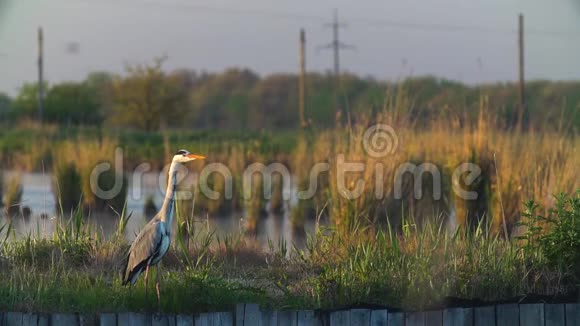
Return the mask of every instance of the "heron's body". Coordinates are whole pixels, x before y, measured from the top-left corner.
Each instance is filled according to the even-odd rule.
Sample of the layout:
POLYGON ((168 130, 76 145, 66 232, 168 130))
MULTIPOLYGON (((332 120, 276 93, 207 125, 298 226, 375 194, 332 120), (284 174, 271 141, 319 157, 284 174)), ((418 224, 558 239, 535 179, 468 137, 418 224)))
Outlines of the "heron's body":
POLYGON ((167 225, 166 222, 155 216, 144 228, 135 239, 130 248, 123 282, 124 285, 129 283, 134 284, 142 272, 148 267, 156 265, 160 262, 162 258, 167 252, 169 248, 171 240, 171 236, 170 231, 171 225, 167 225))
MULTIPOLYGON (((181 150, 174 156, 169 170, 168 185, 163 205, 159 212, 141 231, 137 236, 130 247, 124 272, 123 279, 123 284, 135 284, 141 273, 145 271, 145 278, 147 284, 147 277, 149 268, 160 263, 161 260, 167 252, 170 246, 171 240, 171 233, 174 211, 173 207, 174 203, 174 199, 177 182, 176 174, 178 164, 204 157, 191 154, 185 150, 181 150)), ((159 290, 157 281, 157 292, 159 300, 159 290)), ((159 270, 156 276, 159 277, 159 270)))

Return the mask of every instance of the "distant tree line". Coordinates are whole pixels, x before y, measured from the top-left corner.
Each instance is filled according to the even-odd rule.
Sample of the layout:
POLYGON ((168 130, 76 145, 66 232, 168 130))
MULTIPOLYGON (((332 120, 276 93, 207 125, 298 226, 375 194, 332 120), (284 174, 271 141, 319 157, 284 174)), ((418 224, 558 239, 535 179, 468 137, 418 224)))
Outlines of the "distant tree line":
MULTIPOLYGON (((290 129, 299 127, 298 104, 298 77, 293 74, 275 74, 262 77, 247 69, 230 69, 220 73, 202 73, 186 70, 179 70, 167 73, 162 68, 162 60, 155 60, 154 64, 129 66, 124 75, 115 75, 104 72, 90 73, 84 81, 46 85, 44 118, 46 122, 64 125, 108 125, 147 131, 154 131, 165 128, 227 129, 234 130, 290 129)), ((434 119, 454 119, 461 123, 478 116, 483 99, 490 114, 505 128, 513 128, 517 119, 518 94, 516 84, 502 83, 470 87, 460 83, 433 77, 411 78, 396 84, 348 74, 341 75, 339 82, 330 74, 310 73, 307 77, 306 116, 314 128, 332 127, 338 121, 376 114, 382 109, 389 96, 403 89, 411 100, 407 109, 417 125, 426 125, 434 119)), ((571 128, 578 131, 580 125, 580 82, 533 81, 527 84, 525 125, 535 128, 571 128)), ((25 119, 38 119, 37 84, 27 82, 13 99, 0 92, 0 122, 15 122, 25 119)))

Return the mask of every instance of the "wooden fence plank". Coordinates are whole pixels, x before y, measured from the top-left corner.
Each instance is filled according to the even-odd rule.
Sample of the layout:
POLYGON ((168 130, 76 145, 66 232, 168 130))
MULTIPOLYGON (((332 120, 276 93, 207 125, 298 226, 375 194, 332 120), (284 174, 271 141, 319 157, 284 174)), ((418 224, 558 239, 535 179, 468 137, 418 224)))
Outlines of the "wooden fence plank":
POLYGON ((277 314, 278 326, 296 326, 297 324, 297 312, 295 311, 278 311, 277 314))
POLYGON ((99 325, 102 326, 116 326, 117 324, 117 315, 112 313, 102 313, 104 314, 99 314, 98 319, 99 317, 99 325))
POLYGON ((77 315, 73 314, 52 314, 51 317, 51 325, 73 326, 78 326, 78 320, 77 315))
POLYGON ((77 318, 78 320, 78 325, 81 326, 94 326, 99 325, 99 319, 97 315, 95 314, 78 314, 77 318))
POLYGON ((567 304, 565 305, 566 315, 566 326, 580 326, 580 304, 567 304))
POLYGON ((370 325, 373 326, 385 326, 387 325, 388 317, 388 311, 386 310, 374 310, 371 312, 371 316, 370 325))
POLYGON ((437 311, 429 311, 425 312, 425 326, 442 326, 443 324, 443 311, 439 310, 437 311))
POLYGON ((451 308, 443 310, 443 326, 473 326, 473 308, 451 308))
POLYGON ((520 314, 520 325, 533 326, 544 326, 544 304, 521 304, 519 308, 520 314))
POLYGON ((337 311, 331 312, 330 317, 330 326, 350 326, 350 311, 348 310, 344 310, 340 311, 337 311))
POLYGON ((50 321, 49 315, 45 314, 39 314, 38 317, 38 326, 49 326, 49 319, 50 321))
POLYGON ((260 326, 261 320, 261 313, 258 304, 246 304, 245 306, 244 317, 244 326, 260 326))
POLYGON ((425 314, 422 312, 410 312, 405 314, 405 325, 408 326, 424 326, 425 324, 425 314))
POLYGON ((175 315, 165 314, 154 314, 151 318, 151 325, 154 326, 175 326, 176 324, 176 320, 175 315))
POLYGON ((176 326, 194 326, 194 320, 192 315, 190 315, 180 314, 176 316, 176 326))
POLYGON ((388 326, 404 326, 404 313, 400 312, 394 312, 388 314, 388 320, 387 322, 388 326))
POLYGON ((484 307, 478 307, 474 308, 474 325, 477 326, 491 326, 495 325, 496 321, 496 319, 495 321, 496 315, 495 306, 488 306, 484 307))
POLYGON ((230 312, 204 313, 195 317, 183 314, 179 315, 131 313, 105 313, 97 315, 57 314, 50 315, 14 312, 0 312, 0 325, 46 326, 51 325, 76 326, 87 326, 98 325, 105 326, 128 325, 175 326, 314 326, 322 325, 335 326, 456 326, 510 325, 545 326, 565 325, 570 326, 580 326, 580 304, 541 304, 508 304, 471 308, 452 308, 441 311, 433 311, 402 313, 383 310, 358 309, 335 311, 328 314, 312 310, 292 311, 261 311, 257 304, 237 305, 235 317, 243 323, 239 325, 234 322, 234 314, 230 312))
POLYGON ((129 313, 119 313, 117 316, 117 325, 129 325, 129 313))
POLYGON ((519 325, 519 306, 516 304, 503 304, 496 306, 496 316, 497 326, 510 326, 519 325))
POLYGON ((244 326, 245 308, 245 304, 236 304, 235 317, 235 326, 244 326))
MULTIPOLYGON (((233 318, 232 313, 228 312, 220 312, 212 314, 213 316, 212 326, 233 326, 233 318)), ((245 325, 253 325, 251 324, 247 324, 245 321, 245 325)))
POLYGON ((210 325, 213 326, 233 326, 233 318, 226 312, 215 312, 211 314, 210 325))
POLYGON ((277 311, 269 310, 262 310, 261 313, 261 325, 264 326, 277 326, 278 324, 278 313, 277 311))
POLYGON ((299 310, 297 313, 297 326, 312 326, 316 325, 316 321, 315 317, 314 312, 313 310, 299 310))
POLYGON ((91 313, 93 314, 78 314, 78 325, 81 326, 95 326, 99 325, 99 319, 97 315, 98 314, 91 313))
POLYGON ((38 324, 38 316, 37 314, 29 313, 24 313, 22 316, 22 325, 25 326, 37 326, 38 324))
POLYGON ((370 326, 371 312, 369 309, 353 309, 351 310, 350 311, 350 325, 357 326, 370 326))
POLYGON ((151 325, 151 322, 150 317, 142 313, 129 313, 128 318, 128 324, 124 324, 122 325, 136 326, 140 326, 147 325, 145 326, 151 325))
POLYGON ((565 325, 565 305, 561 304, 545 304, 544 307, 545 322, 545 326, 554 326, 565 325))
POLYGON ((329 325, 330 319, 330 317, 328 313, 327 312, 319 311, 314 311, 314 324, 312 325, 319 326, 325 326, 329 325))
POLYGON ((156 313, 151 316, 151 325, 154 326, 167 326, 167 322, 165 316, 165 315, 160 314, 156 313))
POLYGON ((202 313, 196 316, 195 315, 195 320, 194 325, 197 326, 210 326, 211 322, 210 321, 212 318, 210 313, 202 313))
POLYGON ((6 312, 4 315, 4 325, 11 326, 21 326, 22 324, 22 313, 18 312, 6 312))

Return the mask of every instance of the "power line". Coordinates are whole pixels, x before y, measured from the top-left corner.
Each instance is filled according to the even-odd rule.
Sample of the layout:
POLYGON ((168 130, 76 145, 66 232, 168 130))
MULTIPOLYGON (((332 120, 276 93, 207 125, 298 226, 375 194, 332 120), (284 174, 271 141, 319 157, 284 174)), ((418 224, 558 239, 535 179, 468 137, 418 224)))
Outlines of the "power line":
MULTIPOLYGON (((472 25, 458 25, 448 24, 426 23, 420 23, 386 20, 382 20, 362 18, 354 18, 349 20, 351 21, 364 24, 368 26, 415 30, 428 31, 459 32, 473 32, 498 33, 510 33, 517 34, 518 30, 516 29, 491 27, 472 25)), ((527 29, 526 34, 530 35, 553 36, 559 36, 580 37, 580 32, 574 31, 531 29, 527 29)))
MULTIPOLYGON (((134 1, 126 1, 120 1, 114 2, 114 4, 133 5, 146 5, 162 7, 166 8, 191 10, 211 12, 230 15, 236 15, 240 14, 245 15, 256 15, 267 16, 273 18, 281 18, 295 20, 304 20, 321 21, 324 17, 311 15, 296 13, 277 11, 270 11, 250 9, 236 9, 203 5, 192 3, 161 2, 153 1, 141 1, 137 3, 134 1)), ((81 1, 86 3, 95 4, 104 4, 106 1, 96 2, 92 0, 75 0, 75 2, 81 1)))
MULTIPOLYGON (((307 20, 314 21, 322 21, 327 18, 320 16, 291 12, 248 9, 236 9, 203 5, 193 3, 149 1, 108 1, 115 4, 134 5, 142 6, 143 4, 160 7, 211 12, 222 14, 235 15, 253 15, 301 21, 307 20)), ((428 23, 422 23, 401 21, 359 17, 352 17, 350 21, 369 26, 376 27, 416 30, 434 32, 474 32, 497 33, 509 33, 518 34, 517 29, 506 27, 507 28, 471 25, 428 23)), ((528 28, 525 33, 529 35, 550 36, 580 37, 580 32, 572 30, 567 31, 563 30, 549 30, 528 28)), ((93 0, 73 0, 78 3, 80 1, 85 3, 96 4, 103 4, 107 1, 94 2, 93 0)))
POLYGON ((39 121, 42 125, 43 120, 44 110, 44 59, 43 61, 44 55, 44 40, 43 31, 42 27, 39 27, 37 32, 38 44, 38 57, 37 61, 38 71, 38 113, 39 121))
POLYGON ((351 21, 365 24, 369 26, 380 27, 384 27, 402 29, 424 30, 433 31, 446 31, 450 32, 465 31, 496 32, 503 32, 507 31, 503 29, 487 27, 471 25, 454 25, 448 24, 426 23, 420 23, 373 19, 361 18, 352 18, 351 21))
POLYGON ((340 41, 339 36, 339 29, 346 27, 346 24, 339 21, 338 16, 338 12, 335 8, 332 22, 324 25, 333 29, 333 38, 332 42, 326 45, 318 47, 324 49, 332 49, 334 54, 334 73, 337 80, 340 75, 340 50, 345 49, 354 49, 354 46, 345 44, 340 41))

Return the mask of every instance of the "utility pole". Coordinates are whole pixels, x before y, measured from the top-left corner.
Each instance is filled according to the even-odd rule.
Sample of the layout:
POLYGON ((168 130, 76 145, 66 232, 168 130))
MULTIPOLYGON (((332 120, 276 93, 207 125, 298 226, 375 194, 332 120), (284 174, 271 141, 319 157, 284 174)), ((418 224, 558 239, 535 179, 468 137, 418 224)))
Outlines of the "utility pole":
POLYGON ((333 38, 330 44, 325 45, 320 48, 327 49, 332 49, 334 56, 334 75, 336 84, 335 91, 336 119, 336 124, 342 124, 342 117, 343 111, 340 107, 339 100, 339 95, 341 86, 340 83, 340 50, 345 49, 354 49, 354 47, 350 45, 345 44, 340 41, 339 34, 339 29, 342 27, 346 27, 346 24, 340 22, 338 18, 338 12, 335 8, 332 22, 324 25, 333 29, 333 38))
POLYGON ((522 13, 519 16, 518 38, 519 58, 519 102, 517 127, 519 132, 521 130, 523 122, 523 116, 525 109, 525 79, 524 50, 524 17, 522 13))
POLYGON ((340 74, 340 50, 345 49, 354 49, 354 47, 340 42, 339 33, 339 29, 346 27, 346 24, 340 22, 338 18, 338 12, 335 8, 334 12, 333 21, 324 25, 333 29, 333 39, 331 43, 321 47, 327 49, 332 49, 334 54, 334 75, 338 81, 340 74))
POLYGON ((43 85, 44 87, 43 74, 43 31, 41 26, 38 29, 38 113, 39 123, 42 124, 43 122, 44 100, 44 90, 43 85))
POLYGON ((299 61, 300 65, 299 88, 299 113, 300 123, 302 128, 307 128, 307 123, 305 117, 305 92, 306 94, 305 85, 306 76, 305 49, 306 41, 304 29, 300 29, 300 44, 299 61))

